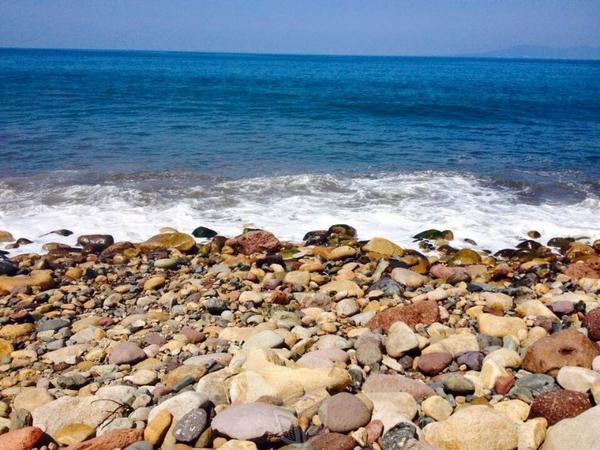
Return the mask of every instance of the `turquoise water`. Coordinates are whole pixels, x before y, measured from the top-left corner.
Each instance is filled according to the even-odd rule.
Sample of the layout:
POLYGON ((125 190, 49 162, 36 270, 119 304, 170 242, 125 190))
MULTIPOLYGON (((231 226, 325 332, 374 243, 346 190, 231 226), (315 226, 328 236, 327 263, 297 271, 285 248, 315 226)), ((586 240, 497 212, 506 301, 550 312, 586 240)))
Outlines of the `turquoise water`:
POLYGON ((494 198, 519 225, 528 204, 553 231, 597 232, 595 216, 600 182, 600 62, 429 58, 347 57, 6 49, 0 53, 0 227, 34 226, 45 213, 45 224, 72 226, 68 214, 100 215, 104 222, 91 222, 89 227, 128 225, 108 218, 138 208, 146 215, 139 223, 149 222, 148 211, 163 212, 176 205, 181 210, 162 222, 201 219, 223 226, 253 220, 285 231, 312 221, 298 218, 313 213, 334 220, 336 206, 342 216, 357 210, 368 231, 383 231, 406 230, 409 210, 416 225, 444 221, 474 233, 476 226, 491 226, 502 219, 492 211, 466 226, 455 217, 481 214, 482 202, 494 198), (281 212, 273 206, 289 208, 293 217, 279 223, 281 212), (365 219, 379 207, 398 218, 381 214, 365 219))

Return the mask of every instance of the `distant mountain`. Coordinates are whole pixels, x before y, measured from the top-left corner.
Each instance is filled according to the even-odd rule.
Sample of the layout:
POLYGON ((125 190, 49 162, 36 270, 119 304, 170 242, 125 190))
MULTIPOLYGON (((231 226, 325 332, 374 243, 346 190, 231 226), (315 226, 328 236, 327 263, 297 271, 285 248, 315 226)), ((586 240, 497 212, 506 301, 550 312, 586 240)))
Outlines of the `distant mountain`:
POLYGON ((467 55, 471 56, 497 58, 521 58, 544 59, 591 59, 593 60, 600 59, 600 48, 590 47, 581 47, 557 48, 545 46, 529 45, 521 45, 503 49, 482 53, 467 55))

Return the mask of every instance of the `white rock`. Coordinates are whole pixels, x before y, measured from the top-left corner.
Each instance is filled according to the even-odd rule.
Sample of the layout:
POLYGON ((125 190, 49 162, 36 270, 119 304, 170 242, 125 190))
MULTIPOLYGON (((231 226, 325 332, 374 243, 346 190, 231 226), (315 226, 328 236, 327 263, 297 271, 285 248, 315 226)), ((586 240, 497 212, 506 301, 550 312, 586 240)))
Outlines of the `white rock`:
POLYGON ((557 381, 562 388, 584 393, 588 392, 594 383, 600 380, 600 373, 592 370, 581 367, 569 366, 564 366, 559 371, 557 375, 557 381))

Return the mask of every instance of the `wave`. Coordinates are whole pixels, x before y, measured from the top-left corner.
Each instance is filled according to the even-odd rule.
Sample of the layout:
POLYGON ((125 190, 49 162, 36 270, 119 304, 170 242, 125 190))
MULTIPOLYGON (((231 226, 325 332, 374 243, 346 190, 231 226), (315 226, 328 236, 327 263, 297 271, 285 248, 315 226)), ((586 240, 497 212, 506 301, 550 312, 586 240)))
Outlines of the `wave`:
POLYGON ((21 248, 19 252, 39 251, 42 244, 51 240, 74 244, 74 236, 87 233, 109 233, 119 240, 141 241, 156 233, 160 227, 171 226, 188 233, 199 225, 208 226, 227 236, 237 235, 246 224, 268 229, 281 238, 299 241, 305 232, 342 222, 356 226, 360 238, 387 237, 402 245, 412 245, 411 235, 428 228, 452 229, 458 239, 471 238, 481 247, 493 250, 514 245, 532 229, 540 230, 543 239, 558 236, 577 236, 600 237, 600 199, 592 192, 568 201, 530 201, 530 186, 512 183, 500 184, 494 180, 456 173, 424 172, 347 176, 327 174, 310 174, 251 178, 234 180, 182 172, 113 175, 107 178, 74 171, 62 171, 36 178, 4 180, 0 184, 0 229, 8 230, 16 237, 27 237, 35 243, 21 248), (76 235, 68 238, 44 234, 59 228, 71 229, 76 235))

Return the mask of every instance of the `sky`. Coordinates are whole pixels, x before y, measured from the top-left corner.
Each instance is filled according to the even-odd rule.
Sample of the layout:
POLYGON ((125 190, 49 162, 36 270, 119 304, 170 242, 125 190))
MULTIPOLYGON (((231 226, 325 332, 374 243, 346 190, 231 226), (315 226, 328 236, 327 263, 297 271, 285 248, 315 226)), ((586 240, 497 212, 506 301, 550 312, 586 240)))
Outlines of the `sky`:
POLYGON ((0 47, 169 50, 227 52, 395 55, 428 55, 445 56, 485 52, 520 45, 539 45, 563 48, 585 46, 600 47, 600 0, 171 0, 0 0, 0 47))

